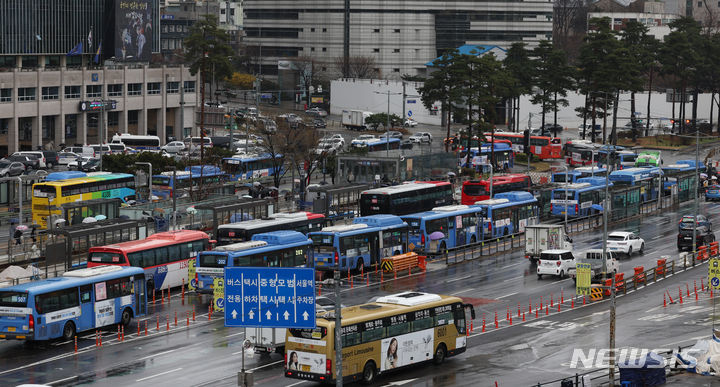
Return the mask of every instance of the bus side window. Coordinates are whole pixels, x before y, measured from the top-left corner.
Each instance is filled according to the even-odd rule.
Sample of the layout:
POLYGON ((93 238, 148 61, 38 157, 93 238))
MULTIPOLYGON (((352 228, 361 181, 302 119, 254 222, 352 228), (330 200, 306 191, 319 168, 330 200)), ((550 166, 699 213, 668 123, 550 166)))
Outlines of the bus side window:
POLYGON ((171 245, 167 247, 168 251, 168 259, 171 261, 176 261, 181 259, 180 249, 180 245, 174 244, 176 245, 171 245))
POLYGON ((142 252, 138 252, 134 253, 129 253, 128 255, 130 266, 139 267, 143 267, 142 258, 142 252))
POLYGON ((85 303, 93 301, 92 300, 91 296, 92 290, 92 286, 90 285, 84 285, 80 287, 80 297, 81 303, 85 303))
POLYGON ((148 250, 143 252, 142 253, 142 267, 147 267, 154 266, 156 265, 155 258, 155 254, 154 250, 148 250))
POLYGON ((178 258, 180 260, 184 260, 190 258, 191 254, 192 243, 181 243, 180 245, 179 243, 180 250, 180 254, 178 258))
POLYGON ((156 265, 158 265, 165 264, 169 262, 168 256, 168 252, 167 247, 162 247, 154 249, 156 256, 156 265))

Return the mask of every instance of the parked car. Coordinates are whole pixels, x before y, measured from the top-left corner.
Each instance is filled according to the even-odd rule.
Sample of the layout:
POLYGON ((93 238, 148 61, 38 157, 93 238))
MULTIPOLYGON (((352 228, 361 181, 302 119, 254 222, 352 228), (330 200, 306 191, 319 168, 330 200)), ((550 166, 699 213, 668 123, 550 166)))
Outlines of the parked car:
POLYGON ((57 164, 57 160, 56 158, 52 160, 47 160, 43 152, 41 151, 22 151, 20 152, 16 152, 12 155, 19 155, 30 156, 35 157, 38 161, 38 168, 44 169, 45 168, 51 168, 51 166, 57 164))
POLYGON ((386 132, 379 137, 384 138, 394 138, 401 139, 403 138, 403 134, 401 132, 397 131, 388 131, 386 132))
POLYGON ((129 153, 131 149, 131 148, 125 146, 125 144, 121 143, 109 143, 108 146, 110 149, 111 154, 122 154, 129 153))
POLYGON ((567 273, 569 269, 574 267, 575 264, 572 252, 568 250, 546 250, 541 253, 537 267, 537 273, 538 279, 541 279, 543 275, 556 275, 563 279, 567 273))
POLYGON ((335 154, 337 151, 333 145, 334 144, 328 143, 321 143, 315 148, 314 153, 318 155, 324 154, 331 155, 335 154))
POLYGON ((643 239, 631 232, 616 231, 608 234, 607 247, 610 251, 622 253, 629 257, 631 256, 633 252, 638 252, 642 255, 644 251, 645 244, 643 239))
POLYGON ((175 141, 162 145, 161 150, 166 152, 169 153, 178 153, 185 150, 185 145, 186 144, 181 141, 175 141))
POLYGON ((73 152, 65 151, 61 151, 63 152, 58 153, 58 164, 61 165, 65 165, 67 166, 70 162, 75 161, 78 157, 82 157, 78 154, 73 152))
POLYGON ((35 170, 39 169, 39 160, 34 156, 14 154, 5 158, 5 159, 11 161, 21 162, 25 167, 27 171, 31 170, 35 170))
POLYGON ((550 133, 553 134, 562 132, 564 130, 563 126, 559 124, 547 123, 542 127, 544 129, 546 133, 550 133))
POLYGON ((313 120, 313 124, 315 128, 326 128, 327 126, 325 120, 324 120, 321 118, 316 118, 313 120))
POLYGON ((94 172, 99 170, 100 163, 100 159, 98 158, 93 158, 81 164, 80 169, 81 171, 86 172, 94 172))
POLYGON ((110 147, 106 144, 102 145, 96 144, 92 145, 89 146, 94 150, 94 156, 98 157, 102 154, 111 154, 112 152, 110 147))
POLYGON ((92 147, 86 146, 69 146, 71 147, 67 147, 62 150, 64 152, 71 152, 77 154, 78 156, 82 156, 93 157, 94 155, 94 150, 92 147))
POLYGON ((81 170, 81 167, 83 164, 95 159, 97 159, 93 157, 82 156, 75 159, 77 160, 72 161, 67 164, 68 169, 75 170, 81 170))
POLYGON ((25 172, 25 166, 20 162, 15 162, 3 159, 4 160, 0 160, 0 177, 18 176, 25 172))
POLYGON ((409 139, 413 141, 415 143, 428 143, 428 144, 432 143, 432 136, 430 133, 426 132, 419 132, 410 136, 409 139))
POLYGON ((418 125, 417 121, 414 120, 410 118, 409 118, 405 120, 404 125, 406 127, 415 127, 418 125))
POLYGON ((57 152, 53 150, 49 151, 43 150, 42 153, 44 156, 46 160, 46 164, 48 169, 50 169, 59 164, 59 162, 57 152))
POLYGON ((312 115, 320 117, 325 117, 329 114, 325 110, 318 107, 313 107, 311 108, 306 110, 305 113, 309 115, 312 115))

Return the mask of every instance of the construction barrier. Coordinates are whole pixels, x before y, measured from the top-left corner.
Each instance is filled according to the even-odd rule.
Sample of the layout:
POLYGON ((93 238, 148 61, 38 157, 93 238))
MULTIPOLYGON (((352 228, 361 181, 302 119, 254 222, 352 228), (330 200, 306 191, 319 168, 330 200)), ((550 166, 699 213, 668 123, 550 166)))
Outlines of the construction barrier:
POLYGON ((592 301, 596 301, 604 299, 603 298, 603 293, 601 288, 596 286, 592 286, 591 288, 591 292, 590 297, 592 301))
POLYGON ((718 242, 711 242, 710 245, 710 256, 714 256, 712 257, 718 256, 719 250, 718 252, 719 244, 718 242))
POLYGON ((645 283, 646 279, 643 266, 639 266, 634 268, 634 274, 633 278, 636 288, 639 283, 645 283))
POLYGON ((666 259, 658 259, 657 262, 656 272, 656 276, 665 276, 665 273, 666 259))
POLYGON ((418 256, 415 252, 411 252, 382 259, 381 266, 382 270, 386 272, 393 272, 397 273, 399 271, 412 270, 412 268, 419 266, 419 261, 418 256))
POLYGON ((708 246, 703 245, 705 246, 700 246, 697 251, 697 259, 701 260, 701 261, 708 258, 708 246))

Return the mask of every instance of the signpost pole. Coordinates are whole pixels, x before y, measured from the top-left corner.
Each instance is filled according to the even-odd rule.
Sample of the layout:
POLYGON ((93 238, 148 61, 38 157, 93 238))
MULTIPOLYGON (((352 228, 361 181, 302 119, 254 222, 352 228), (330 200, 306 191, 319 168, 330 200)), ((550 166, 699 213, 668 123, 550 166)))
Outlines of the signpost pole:
POLYGON ((342 378, 342 353, 341 330, 341 307, 340 276, 340 271, 337 269, 334 273, 335 295, 336 298, 335 303, 335 351, 336 373, 336 387, 342 387, 343 383, 342 378))

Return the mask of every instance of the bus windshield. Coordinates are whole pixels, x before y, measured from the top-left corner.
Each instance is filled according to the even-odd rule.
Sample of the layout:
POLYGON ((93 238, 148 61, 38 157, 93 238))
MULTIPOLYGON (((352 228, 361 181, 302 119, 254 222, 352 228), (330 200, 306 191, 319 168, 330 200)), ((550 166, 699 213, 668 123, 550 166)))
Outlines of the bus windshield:
MULTIPOLYGON (((565 173, 555 173, 557 174, 553 174, 553 181, 557 183, 567 182, 566 181, 566 177, 565 173)), ((568 179, 570 179, 570 175, 568 175, 568 179)))
POLYGON ((23 292, 7 291, 0 291, 0 306, 7 307, 23 307, 27 306, 28 294, 23 292))
POLYGON ((226 266, 228 258, 226 255, 208 254, 201 254, 199 257, 199 266, 204 267, 218 268, 222 268, 226 266))
POLYGON ((100 263, 114 264, 125 263, 125 260, 123 254, 119 252, 91 252, 89 256, 89 262, 100 263))
POLYGON ((574 197, 574 191, 570 190, 567 191, 560 189, 556 190, 555 190, 553 195, 553 199, 558 200, 572 200, 574 197), (566 195, 567 192, 567 197, 566 195))
POLYGON ((33 196, 43 198, 52 197, 56 196, 56 187, 54 186, 42 185, 36 185, 33 191, 33 196))
POLYGON ((482 196, 487 195, 489 194, 484 185, 478 184, 466 184, 463 188, 464 192, 466 195, 475 196, 482 196))
POLYGON ((311 236, 312 241, 315 252, 321 254, 334 254, 333 240, 333 236, 331 235, 316 234, 311 236))

